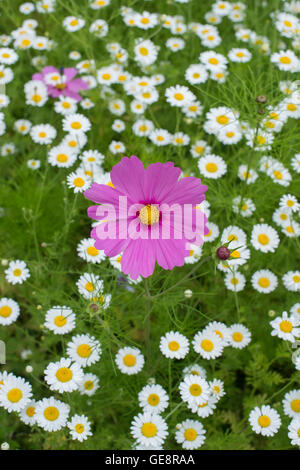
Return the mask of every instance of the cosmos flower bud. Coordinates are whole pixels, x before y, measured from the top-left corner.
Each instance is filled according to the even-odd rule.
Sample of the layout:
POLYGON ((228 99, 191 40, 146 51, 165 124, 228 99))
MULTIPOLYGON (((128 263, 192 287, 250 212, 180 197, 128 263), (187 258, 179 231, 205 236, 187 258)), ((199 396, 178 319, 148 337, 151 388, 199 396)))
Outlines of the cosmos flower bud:
POLYGON ((223 246, 222 246, 217 249, 217 255, 220 260, 227 260, 230 256, 230 251, 227 247, 223 246))

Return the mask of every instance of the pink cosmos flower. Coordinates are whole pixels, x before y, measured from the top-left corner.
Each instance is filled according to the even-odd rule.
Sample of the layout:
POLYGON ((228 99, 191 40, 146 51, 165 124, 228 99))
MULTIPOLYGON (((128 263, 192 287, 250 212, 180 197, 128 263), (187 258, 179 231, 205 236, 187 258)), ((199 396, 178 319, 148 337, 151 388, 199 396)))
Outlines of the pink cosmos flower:
POLYGON ((88 216, 93 219, 99 221, 91 232, 91 237, 95 239, 94 247, 104 251, 107 256, 112 257, 121 254, 121 265, 122 271, 133 279, 137 279, 139 275, 147 277, 153 274, 156 261, 165 270, 170 270, 177 266, 183 266, 185 259, 189 254, 189 247, 191 243, 198 245, 203 244, 203 235, 207 234, 209 230, 206 226, 207 219, 202 211, 195 207, 205 199, 204 192, 209 188, 202 184, 200 179, 195 177, 185 177, 178 179, 182 171, 171 162, 150 164, 146 170, 140 160, 135 156, 121 158, 123 159, 113 167, 111 173, 111 182, 107 185, 95 183, 84 194, 86 198, 100 205, 95 205, 88 208, 88 216), (174 207, 174 213, 167 209, 174 207))
POLYGON ((59 70, 52 66, 47 66, 42 69, 41 73, 37 73, 32 76, 32 79, 37 80, 41 80, 46 84, 49 95, 55 98, 61 96, 61 95, 70 97, 79 102, 82 98, 78 93, 78 91, 87 89, 89 87, 88 83, 80 78, 74 78, 78 72, 76 68, 62 68, 59 70))

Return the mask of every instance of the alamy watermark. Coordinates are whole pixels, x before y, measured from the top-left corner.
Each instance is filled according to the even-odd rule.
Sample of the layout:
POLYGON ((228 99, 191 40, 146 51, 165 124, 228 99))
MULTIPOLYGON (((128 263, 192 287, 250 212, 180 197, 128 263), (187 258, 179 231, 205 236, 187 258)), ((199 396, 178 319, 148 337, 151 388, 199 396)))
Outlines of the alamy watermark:
POLYGON ((180 240, 184 239, 196 244, 202 242, 205 228, 206 217, 202 211, 192 204, 166 204, 146 203, 128 204, 128 200, 127 196, 119 196, 118 200, 118 204, 104 204, 97 206, 96 212, 92 217, 101 222, 96 227, 97 238, 102 240, 109 239, 159 239, 167 240, 170 239, 180 240))

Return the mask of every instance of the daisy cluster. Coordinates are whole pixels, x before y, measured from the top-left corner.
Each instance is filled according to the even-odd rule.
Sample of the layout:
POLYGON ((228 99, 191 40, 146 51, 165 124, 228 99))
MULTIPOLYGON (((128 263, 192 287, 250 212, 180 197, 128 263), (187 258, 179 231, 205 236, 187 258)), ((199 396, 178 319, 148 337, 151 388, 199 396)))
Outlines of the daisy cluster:
MULTIPOLYGON (((300 71, 300 1, 281 1, 273 11, 265 1, 258 7, 268 27, 252 29, 250 2, 216 0, 200 7, 194 16, 195 0, 172 0, 165 5, 154 2, 135 2, 132 7, 109 0, 85 0, 83 8, 64 8, 55 0, 38 0, 30 2, 18 2, 16 20, 0 38, 0 160, 8 174, 7 183, 15 190, 23 179, 21 171, 24 164, 28 181, 36 175, 33 186, 41 182, 41 192, 36 196, 34 217, 23 205, 19 220, 27 223, 36 255, 25 247, 22 255, 14 244, 2 262, 5 292, 0 299, 0 325, 8 336, 27 328, 28 304, 38 298, 40 287, 35 281, 48 263, 53 260, 54 241, 44 242, 36 234, 37 220, 48 216, 57 240, 66 240, 75 212, 82 221, 86 212, 79 212, 78 204, 85 203, 83 193, 95 183, 113 187, 110 170, 126 154, 137 153, 145 163, 173 161, 183 170, 180 177, 195 176, 208 185, 207 198, 197 207, 209 218, 203 246, 188 244, 184 269, 192 269, 208 255, 214 254, 215 266, 205 280, 191 279, 187 289, 179 288, 166 309, 171 319, 169 329, 161 326, 159 338, 151 338, 151 351, 160 363, 169 365, 168 378, 163 374, 153 377, 148 351, 143 352, 145 320, 138 327, 126 319, 137 304, 136 317, 142 313, 138 301, 145 299, 142 276, 134 280, 122 272, 121 262, 123 253, 109 257, 95 243, 88 231, 72 232, 66 243, 72 247, 72 255, 65 257, 65 269, 59 261, 53 274, 70 276, 74 289, 64 289, 58 301, 49 276, 47 294, 38 309, 42 337, 50 349, 42 350, 40 381, 47 390, 46 396, 34 391, 35 383, 8 371, 0 371, 0 406, 34 430, 68 432, 72 440, 83 442, 97 433, 97 419, 87 412, 88 405, 101 406, 103 384, 101 364, 107 360, 115 379, 121 383, 120 393, 128 389, 135 398, 126 407, 126 418, 137 410, 130 426, 132 449, 163 449, 169 436, 181 448, 191 450, 205 446, 206 431, 201 421, 207 418, 207 431, 221 407, 228 377, 219 370, 229 356, 238 362, 259 340, 261 325, 255 325, 251 317, 252 309, 266 310, 265 304, 276 310, 264 333, 273 344, 283 342, 285 358, 291 359, 296 373, 300 370, 300 355, 295 352, 300 338, 300 281, 299 258, 300 214, 299 190, 300 156, 298 130, 300 115, 300 84, 297 78, 300 71), (68 229, 56 227, 55 207, 50 215, 42 210, 45 201, 61 191, 63 202, 71 200, 71 210, 65 209, 68 229), (182 306, 195 316, 188 333, 182 334, 176 310, 182 306), (207 306, 205 294, 221 298, 218 309, 207 306), (230 254, 225 260, 215 256, 217 247, 227 247, 230 254), (271 71, 272 83, 266 86, 261 78, 265 70, 271 71), (135 337, 127 338, 127 329, 132 327, 135 337), (227 320, 218 321, 218 315, 228 314, 227 320), (39 251, 44 248, 48 250, 41 260, 39 251), (174 368, 177 374, 172 383, 171 372, 174 368), (124 303, 118 292, 128 295, 124 303), (282 259, 288 249, 291 257, 282 259), (110 339, 104 345, 102 334, 110 339)), ((251 409, 248 418, 248 432, 273 437, 280 428, 282 413, 290 419, 287 432, 291 445, 300 447, 300 391, 293 379, 281 402, 270 405, 268 397, 251 409)), ((2 202, 0 217, 10 217, 10 205, 2 202)), ((29 360, 35 353, 25 347, 20 353, 22 360, 29 360)), ((31 188, 23 186, 24 202, 31 188)), ((25 372, 30 375, 34 369, 28 364, 25 372)), ((155 311, 156 326, 161 321, 155 311)), ((163 304, 160 314, 166 315, 163 304)))

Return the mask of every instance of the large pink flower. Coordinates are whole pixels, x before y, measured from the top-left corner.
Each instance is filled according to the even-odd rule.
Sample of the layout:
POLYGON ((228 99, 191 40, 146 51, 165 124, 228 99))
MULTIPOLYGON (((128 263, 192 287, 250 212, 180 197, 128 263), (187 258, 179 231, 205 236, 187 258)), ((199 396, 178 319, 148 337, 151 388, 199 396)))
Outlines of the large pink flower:
POLYGON ((48 93, 51 96, 55 98, 61 96, 61 95, 69 97, 79 101, 83 98, 77 93, 81 90, 85 90, 89 87, 88 82, 83 80, 80 78, 74 78, 78 72, 76 68, 62 68, 59 70, 52 66, 47 66, 42 69, 41 73, 37 73, 32 76, 32 79, 37 80, 41 80, 46 84, 48 93))
POLYGON ((205 214, 195 207, 205 199, 204 192, 208 189, 197 177, 186 177, 178 179, 182 171, 171 162, 150 164, 146 170, 140 160, 135 156, 121 158, 120 162, 114 166, 111 172, 111 179, 112 185, 106 185, 94 183, 84 194, 86 198, 100 205, 88 207, 88 214, 90 218, 100 221, 92 230, 91 237, 95 239, 95 247, 104 251, 107 256, 112 257, 122 254, 121 259, 121 267, 123 272, 130 275, 133 280, 140 276, 147 277, 153 274, 156 261, 163 269, 170 270, 177 266, 182 266, 189 253, 189 243, 200 245, 203 243, 203 235, 208 233, 205 214), (165 216, 168 212, 165 208, 171 206, 178 208, 175 213, 169 212, 170 218, 165 216), (103 237, 103 232, 113 234, 107 238, 103 237), (126 198, 126 208, 124 212, 124 202, 126 198), (171 235, 166 237, 166 233, 171 235))

